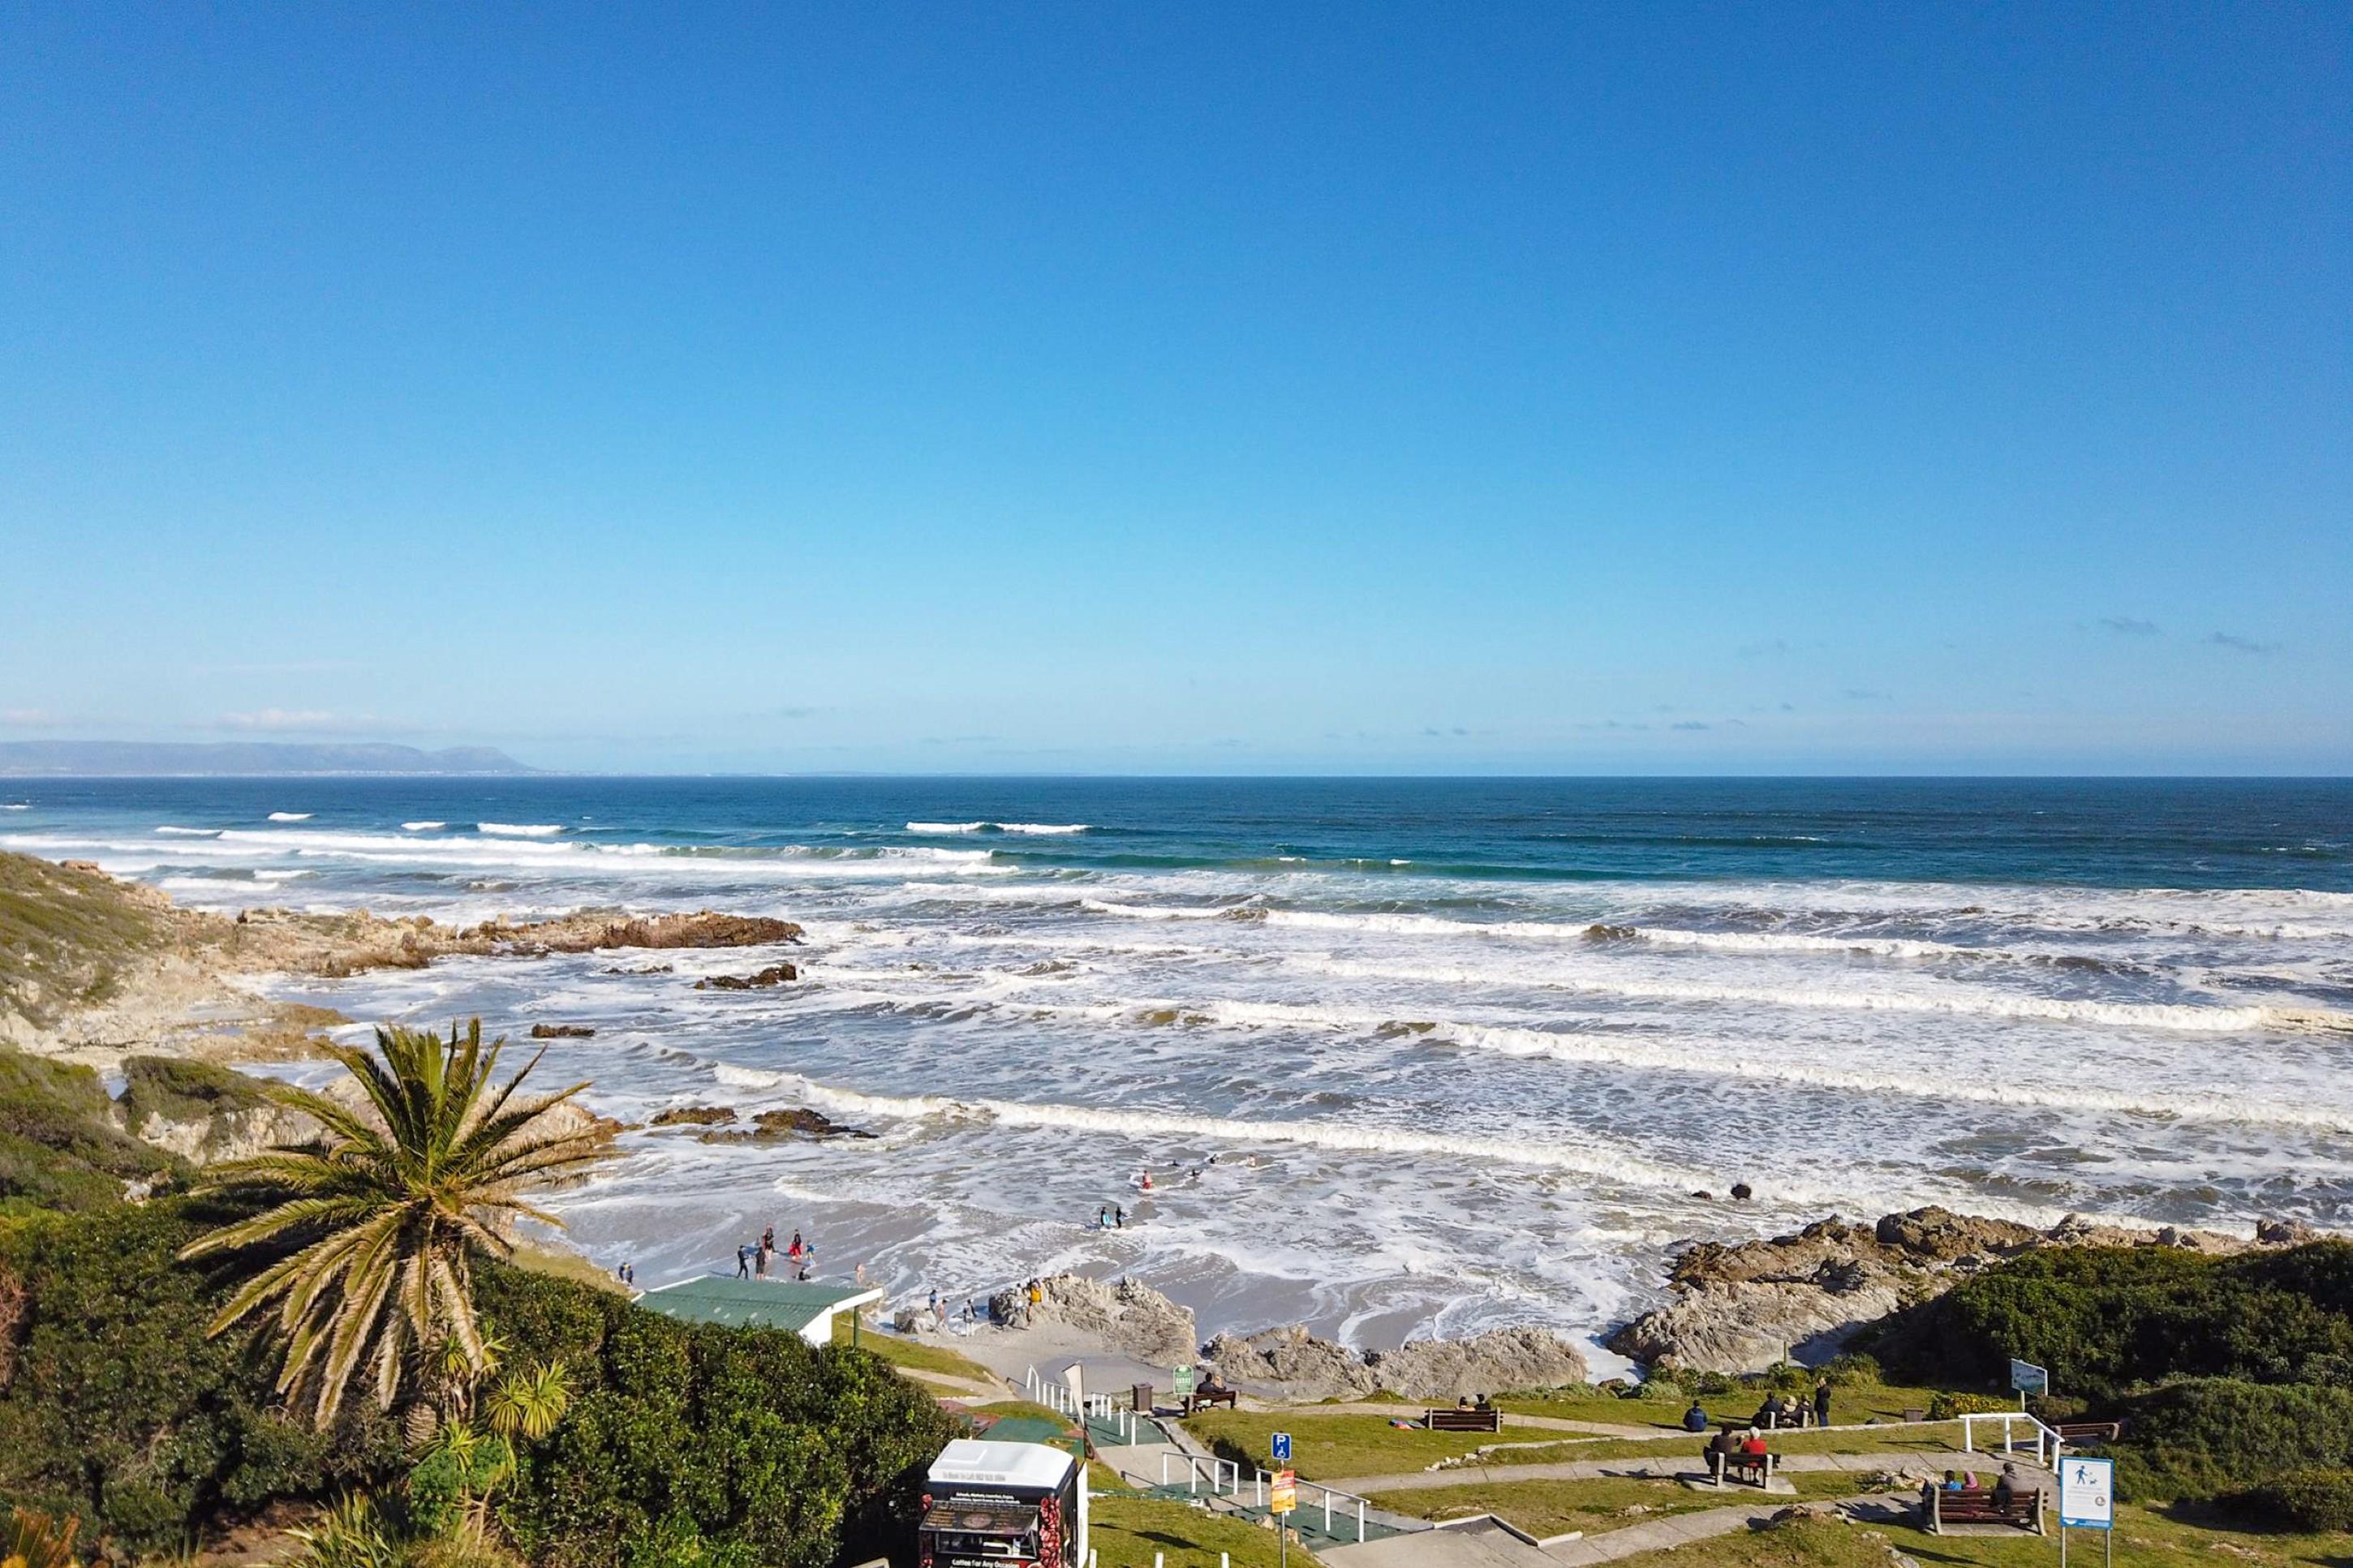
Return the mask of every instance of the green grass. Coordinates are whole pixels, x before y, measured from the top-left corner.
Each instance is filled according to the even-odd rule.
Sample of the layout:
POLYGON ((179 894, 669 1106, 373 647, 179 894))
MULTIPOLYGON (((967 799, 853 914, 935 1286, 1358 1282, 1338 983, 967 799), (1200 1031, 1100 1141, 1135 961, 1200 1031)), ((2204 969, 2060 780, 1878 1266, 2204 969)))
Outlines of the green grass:
MULTIPOLYGON (((1219 1552, 1228 1553, 1232 1568, 1277 1568, 1278 1544, 1275 1532, 1176 1502, 1125 1497, 1098 1497, 1090 1501, 1090 1542, 1102 1568, 1151 1568, 1157 1552, 1167 1568, 1219 1568, 1219 1552)), ((1311 1568, 1315 1560, 1296 1542, 1289 1549, 1288 1563, 1311 1568)))
POLYGON ((58 1208, 88 1210, 121 1200, 123 1179, 169 1179, 185 1174, 186 1165, 176 1157, 123 1133, 112 1121, 114 1108, 94 1071, 0 1047, 0 1198, 16 1198, 58 1208))
MULTIPOLYGON (((1669 1516, 1758 1501, 1756 1492, 1697 1492, 1677 1481, 1613 1478, 1574 1481, 1472 1482, 1461 1486, 1371 1494, 1376 1507, 1437 1521, 1491 1512, 1540 1539, 1575 1531, 1597 1534, 1669 1516)), ((1860 1479, 1852 1475, 1800 1473, 1786 1477, 1798 1489, 1791 1501, 1847 1496, 1862 1489, 1860 1479)))
MULTIPOLYGON (((1622 1559, 1626 1568, 1888 1568, 1891 1547, 1916 1560, 1925 1568, 2051 1568, 2059 1556, 2055 1532, 2050 1537, 1937 1537, 1905 1525, 1846 1525, 1820 1520, 1756 1532, 1742 1532, 1622 1559)), ((2240 1568, 2340 1568, 2353 1561, 2353 1536, 2264 1534, 2211 1528, 2204 1522, 2121 1506, 2114 1545, 2116 1568, 2211 1568, 2231 1563, 2240 1568)), ((2087 1564, 2100 1563, 2102 1543, 2094 1531, 2073 1532, 2071 1559, 2087 1564)))
MULTIPOLYGON (((982 1365, 953 1350, 865 1325, 859 1330, 857 1342, 859 1346, 903 1369, 932 1372, 974 1381, 994 1387, 1002 1385, 1002 1381, 982 1365)), ((847 1317, 836 1317, 834 1327, 834 1343, 845 1344, 850 1342, 850 1328, 847 1317)))
MULTIPOLYGON (((1783 1454, 1947 1453, 1959 1450, 1963 1428, 1958 1421, 1944 1423, 1844 1430, 1776 1432, 1766 1434, 1771 1450, 1783 1454)), ((1495 1462, 1524 1463, 1588 1458, 1592 1459, 1640 1458, 1681 1449, 1675 1440, 1600 1438, 1589 1440, 1569 1440, 1540 1449, 1513 1451, 1509 1458, 1499 1458, 1495 1462)), ((1694 1452, 1703 1439, 1693 1434, 1679 1434, 1694 1452)))
POLYGON ((140 1055, 126 1058, 121 1065, 126 1085, 120 1101, 129 1128, 142 1128, 152 1114, 174 1121, 202 1121, 216 1114, 257 1109, 270 1103, 258 1080, 227 1068, 194 1059, 140 1055))
POLYGON ((1060 1413, 1047 1406, 1030 1402, 1015 1400, 991 1403, 972 1407, 970 1413, 976 1416, 997 1420, 1014 1419, 1037 1420, 1051 1423, 1065 1437, 1076 1436, 1076 1426, 1060 1413))
POLYGON ((1438 1433, 1390 1427, 1388 1416, 1370 1415, 1326 1415, 1307 1407, 1277 1412, 1204 1412, 1186 1419, 1185 1426, 1225 1458, 1269 1468, 1270 1436, 1274 1430, 1289 1430, 1294 1440, 1293 1468, 1308 1479, 1330 1479, 1422 1469, 1440 1458, 1469 1453, 1498 1440, 1496 1436, 1480 1433, 1438 1433))

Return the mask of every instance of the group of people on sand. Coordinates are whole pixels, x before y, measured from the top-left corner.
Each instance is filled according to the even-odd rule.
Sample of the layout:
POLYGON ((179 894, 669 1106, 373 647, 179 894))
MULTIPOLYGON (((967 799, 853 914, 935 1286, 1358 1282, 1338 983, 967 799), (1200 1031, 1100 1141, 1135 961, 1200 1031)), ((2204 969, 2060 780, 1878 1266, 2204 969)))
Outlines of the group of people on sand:
MULTIPOLYGON (((771 1261, 777 1254, 775 1226, 768 1225, 757 1243, 739 1245, 737 1279, 768 1279, 771 1261)), ((813 1244, 805 1240, 801 1232, 796 1228, 784 1252, 785 1274, 798 1281, 809 1280, 817 1252, 813 1244)))

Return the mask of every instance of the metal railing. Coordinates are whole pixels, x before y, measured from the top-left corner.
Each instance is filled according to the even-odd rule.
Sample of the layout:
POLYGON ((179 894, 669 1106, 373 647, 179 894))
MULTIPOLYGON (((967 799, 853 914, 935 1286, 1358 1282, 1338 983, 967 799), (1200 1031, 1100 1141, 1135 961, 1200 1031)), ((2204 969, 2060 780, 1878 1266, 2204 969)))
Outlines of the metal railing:
POLYGON ((1989 1413, 1973 1413, 1961 1415, 1964 1452, 1979 1452, 1976 1433, 1978 1424, 2000 1425, 2001 1432, 1999 1450, 1988 1446, 1983 1451, 2009 1454, 2018 1452, 2017 1426, 2026 1426, 2037 1464, 2046 1469, 2054 1469, 2063 1449, 2060 1435, 2031 1414, 2021 1410, 1989 1413))
MULTIPOLYGON (((1366 1540, 1366 1520, 1367 1500, 1359 1495, 1337 1490, 1309 1480, 1295 1479, 1295 1488, 1302 1492, 1312 1490, 1320 1494, 1323 1517, 1323 1533, 1327 1539, 1338 1540, 1334 1529, 1334 1506, 1335 1499, 1342 1501, 1341 1516, 1344 1525, 1348 1516, 1346 1504, 1353 1503, 1357 1542, 1366 1540)), ((1267 1501, 1267 1489, 1273 1479, 1268 1471, 1257 1469, 1254 1483, 1257 1506, 1263 1508, 1267 1501)))
POLYGON ((1082 1404, 1074 1402, 1067 1386, 1058 1379, 1043 1376, 1032 1365, 1025 1370, 1023 1385, 1024 1396, 1082 1425, 1092 1420, 1111 1426, 1123 1443, 1136 1443, 1143 1418, 1137 1413, 1118 1404, 1114 1396, 1107 1394, 1088 1394, 1082 1404))
POLYGON ((1211 1496, 1239 1497, 1240 1489, 1239 1466, 1232 1461, 1171 1450, 1161 1453, 1161 1486, 1170 1486, 1169 1468, 1172 1460, 1182 1460, 1187 1472, 1186 1485, 1188 1493, 1198 1495, 1207 1468, 1208 1490, 1211 1496))

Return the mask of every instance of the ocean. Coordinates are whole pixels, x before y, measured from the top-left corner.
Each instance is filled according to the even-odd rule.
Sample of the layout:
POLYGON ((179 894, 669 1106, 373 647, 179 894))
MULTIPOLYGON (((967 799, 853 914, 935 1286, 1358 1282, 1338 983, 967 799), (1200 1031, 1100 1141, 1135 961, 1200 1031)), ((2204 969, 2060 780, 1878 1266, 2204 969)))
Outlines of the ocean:
POLYGON ((578 1246, 649 1283, 721 1266, 766 1223, 813 1236, 828 1273, 860 1268, 900 1296, 963 1297, 1060 1268, 1136 1275, 1195 1308, 1206 1332, 1296 1321, 1369 1347, 1525 1321, 1593 1336, 1660 1299, 1667 1249, 1930 1204, 2051 1222, 2070 1212, 2144 1224, 2245 1226, 2263 1215, 2345 1226, 2353 1195, 2353 787, 2343 781, 531 779, 0 780, 0 847, 97 862, 199 907, 356 908, 464 921, 599 905, 776 913, 807 927, 800 984, 751 994, 693 990, 697 977, 750 968, 743 952, 444 961, 425 971, 265 984, 365 1022, 590 1025, 594 1038, 554 1042, 542 1072, 633 1123, 669 1105, 812 1106, 874 1140, 715 1146, 675 1131, 628 1134, 635 1157, 555 1202, 578 1246), (1135 1223, 1092 1228, 1111 1203, 1135 1223))

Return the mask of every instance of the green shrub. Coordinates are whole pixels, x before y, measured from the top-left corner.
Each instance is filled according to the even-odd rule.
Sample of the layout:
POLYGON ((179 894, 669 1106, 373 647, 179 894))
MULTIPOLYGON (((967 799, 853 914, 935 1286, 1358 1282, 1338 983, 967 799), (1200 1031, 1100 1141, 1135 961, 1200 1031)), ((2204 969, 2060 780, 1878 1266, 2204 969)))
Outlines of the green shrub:
POLYGON ((176 1202, 12 1219, 0 1227, 0 1295, 17 1306, 0 1348, 0 1500, 82 1515, 93 1537, 121 1553, 177 1550, 202 1524, 246 1512, 274 1498, 316 1496, 370 1479, 399 1452, 386 1423, 357 1420, 327 1434, 314 1433, 272 1414, 269 1381, 241 1336, 207 1341, 204 1331, 218 1299, 213 1280, 174 1261, 177 1247, 195 1232, 176 1202))
POLYGON ((16 1197, 47 1207, 90 1210, 120 1201, 126 1179, 167 1182, 185 1174, 187 1167, 176 1157, 126 1134, 113 1122, 115 1110, 95 1071, 0 1047, 0 1198, 16 1197))
POLYGON ((2048 1366, 2060 1391, 2100 1404, 2136 1387, 2182 1376, 2353 1385, 2353 1243, 2330 1241, 2279 1251, 2220 1258, 2178 1247, 2068 1248, 2031 1252, 1995 1267, 1929 1302, 1899 1312, 1864 1335, 1865 1347, 1904 1381, 1964 1386, 1999 1383, 2013 1355, 2048 1366))
POLYGON ((2313 1468, 2290 1472, 2227 1498, 2230 1510, 2252 1523, 2273 1529, 2311 1533, 2331 1533, 2353 1531, 2353 1470, 2338 1468, 2313 1468))
POLYGON ((123 1061, 124 1088, 119 1102, 128 1128, 142 1128, 150 1115, 160 1115, 169 1121, 200 1121, 217 1113, 258 1109, 269 1103, 257 1080, 224 1067, 185 1058, 132 1055, 123 1061))
POLYGON ((1964 1392, 1938 1392, 1933 1395, 1927 1409, 1928 1418, 1933 1421, 1951 1420, 1967 1414, 2000 1413, 2017 1409, 2015 1401, 2007 1397, 1964 1392))
POLYGON ((2137 1499, 2206 1500, 2224 1496, 2299 1469, 2353 1466, 2353 1390, 2306 1384, 2270 1384, 2222 1379, 2195 1379, 2167 1385, 2124 1403, 2125 1435, 2114 1447, 2120 1493, 2137 1499))

